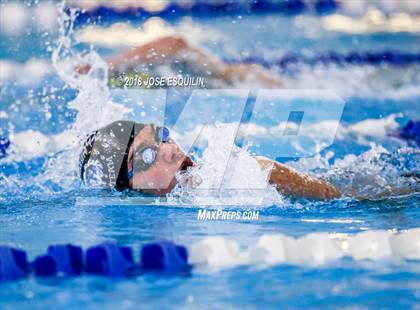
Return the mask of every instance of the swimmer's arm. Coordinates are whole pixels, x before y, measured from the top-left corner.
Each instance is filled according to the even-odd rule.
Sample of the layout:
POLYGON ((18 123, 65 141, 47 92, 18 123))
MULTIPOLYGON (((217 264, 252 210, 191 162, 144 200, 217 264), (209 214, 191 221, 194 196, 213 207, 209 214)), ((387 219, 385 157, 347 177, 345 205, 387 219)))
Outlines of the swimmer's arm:
POLYGON ((239 81, 243 82, 249 79, 250 82, 254 82, 259 83, 263 85, 268 88, 281 88, 284 86, 282 81, 280 77, 261 66, 257 64, 247 63, 241 64, 226 64, 222 75, 224 80, 229 83, 234 83, 235 81, 239 81))
MULTIPOLYGON (((243 81, 250 77, 256 79, 267 87, 282 87, 282 80, 278 77, 259 65, 255 64, 227 64, 222 61, 213 55, 191 45, 185 40, 178 36, 166 36, 135 48, 130 49, 107 59, 108 64, 111 71, 117 71, 124 68, 132 66, 135 62, 150 64, 161 63, 168 60, 188 60, 193 62, 195 67, 201 67, 201 69, 216 77, 221 79, 230 84, 236 81, 243 81)), ((84 74, 90 70, 90 66, 86 65, 78 68, 78 72, 84 74)))
POLYGON ((340 197, 340 193, 331 185, 325 181, 299 173, 293 169, 282 164, 264 157, 258 157, 255 158, 263 168, 272 167, 269 177, 269 183, 275 185, 277 190, 282 193, 288 195, 298 198, 319 199, 332 199, 340 197))
MULTIPOLYGON (((171 59, 180 54, 181 51, 189 50, 193 49, 188 45, 184 39, 176 36, 167 36, 142 45, 137 47, 126 50, 108 58, 107 61, 110 71, 116 71, 133 66, 136 62, 148 64, 161 63, 167 59, 171 59)), ((88 73, 90 69, 90 65, 84 65, 77 68, 78 73, 84 74, 88 73)), ((199 50, 194 50, 194 52, 200 54, 199 50)))
POLYGON ((195 57, 196 62, 202 64, 210 61, 210 66, 221 66, 215 59, 211 59, 200 50, 189 45, 183 38, 176 36, 166 36, 145 44, 121 53, 107 59, 107 61, 111 70, 115 70, 126 65, 128 65, 133 62, 150 63, 152 64, 164 62, 165 60, 172 59, 179 55, 181 59, 184 53, 191 52, 195 57))

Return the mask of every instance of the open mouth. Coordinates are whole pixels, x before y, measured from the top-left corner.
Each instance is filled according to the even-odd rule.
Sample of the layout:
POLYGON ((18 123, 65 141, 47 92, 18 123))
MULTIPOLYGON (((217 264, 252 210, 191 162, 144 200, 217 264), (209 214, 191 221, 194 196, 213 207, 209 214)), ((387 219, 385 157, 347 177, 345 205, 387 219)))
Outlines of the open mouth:
POLYGON ((174 152, 172 156, 172 162, 175 162, 180 160, 184 158, 185 156, 183 152, 178 148, 177 152, 174 152))

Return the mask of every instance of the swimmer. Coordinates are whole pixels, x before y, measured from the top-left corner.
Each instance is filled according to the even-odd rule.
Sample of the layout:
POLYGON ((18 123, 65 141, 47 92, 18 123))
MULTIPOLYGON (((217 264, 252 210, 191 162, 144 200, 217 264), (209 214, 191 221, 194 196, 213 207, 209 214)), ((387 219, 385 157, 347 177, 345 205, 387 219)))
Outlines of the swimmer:
MULTIPOLYGON (((169 66, 174 68, 175 73, 202 76, 207 80, 206 87, 215 87, 227 85, 231 85, 237 82, 243 83, 258 84, 266 88, 278 88, 284 86, 278 74, 272 72, 257 64, 228 64, 219 59, 215 56, 201 49, 191 46, 187 41, 180 37, 176 36, 166 36, 143 45, 120 53, 107 59, 109 70, 111 74, 134 71, 146 74, 157 71, 159 66, 169 66)), ((87 74, 91 68, 89 64, 77 66, 76 71, 81 74, 87 74)))
MULTIPOLYGON (((161 196, 170 193, 178 181, 175 175, 186 173, 194 163, 170 136, 168 128, 122 120, 112 123, 98 130, 89 136, 85 143, 80 158, 80 176, 84 184, 88 186, 137 190, 148 194, 161 196)), ((318 199, 330 199, 339 198, 340 194, 333 186, 322 180, 302 174, 280 163, 265 157, 252 157, 264 168, 271 167, 268 182, 276 187, 280 193, 297 198, 318 199)))

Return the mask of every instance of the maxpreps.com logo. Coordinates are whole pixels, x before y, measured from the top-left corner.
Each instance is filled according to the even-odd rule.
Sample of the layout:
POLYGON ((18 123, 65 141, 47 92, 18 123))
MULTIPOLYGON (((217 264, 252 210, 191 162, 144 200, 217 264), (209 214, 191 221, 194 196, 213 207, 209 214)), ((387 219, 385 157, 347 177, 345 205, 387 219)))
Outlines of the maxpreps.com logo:
POLYGON ((224 211, 223 209, 213 210, 199 209, 199 210, 197 214, 197 220, 204 221, 209 220, 207 221, 226 220, 258 220, 259 218, 259 211, 224 211))

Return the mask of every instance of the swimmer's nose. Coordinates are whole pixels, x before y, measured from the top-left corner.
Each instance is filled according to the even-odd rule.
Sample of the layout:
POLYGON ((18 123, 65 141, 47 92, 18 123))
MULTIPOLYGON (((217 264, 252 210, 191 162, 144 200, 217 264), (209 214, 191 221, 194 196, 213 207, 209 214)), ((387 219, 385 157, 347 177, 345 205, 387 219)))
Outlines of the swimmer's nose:
POLYGON ((172 163, 178 160, 180 151, 177 145, 172 143, 161 143, 159 148, 158 155, 162 160, 168 163, 172 163))

